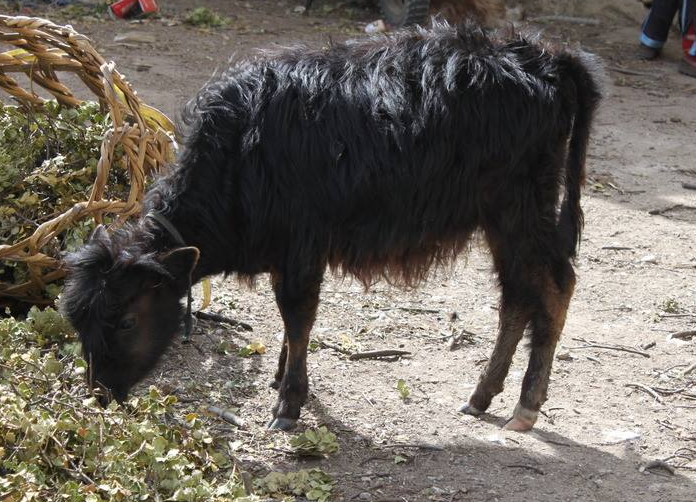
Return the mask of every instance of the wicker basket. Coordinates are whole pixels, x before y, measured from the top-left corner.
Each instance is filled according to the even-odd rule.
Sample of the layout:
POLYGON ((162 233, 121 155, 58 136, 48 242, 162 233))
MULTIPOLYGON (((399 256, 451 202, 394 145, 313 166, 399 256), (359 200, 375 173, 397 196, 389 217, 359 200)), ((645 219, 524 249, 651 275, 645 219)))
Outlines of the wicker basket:
POLYGON ((124 78, 96 52, 86 37, 77 33, 71 26, 58 26, 44 19, 0 15, 0 46, 8 44, 16 48, 0 54, 0 89, 27 111, 37 110, 46 101, 32 90, 39 87, 54 97, 62 106, 76 107, 80 102, 58 78, 60 72, 71 72, 78 76, 110 115, 113 126, 104 137, 93 186, 88 200, 74 205, 70 210, 40 225, 32 235, 17 242, 0 244, 0 261, 23 262, 27 265, 30 280, 20 284, 0 283, 0 304, 12 304, 18 301, 39 304, 51 303, 42 293, 47 284, 60 280, 65 275, 59 256, 45 255, 42 249, 66 229, 87 217, 99 223, 105 215, 112 216, 118 223, 140 212, 146 175, 162 170, 172 159, 175 143, 173 137, 174 126, 168 118, 155 109, 142 104, 124 78), (128 170, 130 182, 129 192, 126 200, 110 200, 104 198, 105 184, 111 168, 128 170), (31 85, 26 90, 10 75, 19 73, 26 75, 31 85), (114 149, 119 143, 124 154, 116 165, 112 165, 114 149))

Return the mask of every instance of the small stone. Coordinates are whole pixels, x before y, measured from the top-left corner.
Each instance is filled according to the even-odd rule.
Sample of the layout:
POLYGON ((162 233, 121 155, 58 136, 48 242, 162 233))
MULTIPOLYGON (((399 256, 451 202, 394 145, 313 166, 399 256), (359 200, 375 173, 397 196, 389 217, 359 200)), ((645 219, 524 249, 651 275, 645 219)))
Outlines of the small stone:
POLYGON ((121 43, 156 43, 156 37, 154 34, 150 33, 134 31, 117 34, 114 38, 114 42, 121 43))
POLYGON ((561 360, 573 360, 574 358, 569 351, 563 351, 565 352, 561 352, 556 355, 556 359, 561 360))
POLYGON ((294 13, 302 14, 306 11, 306 7, 301 5, 297 5, 293 10, 294 13))
POLYGON ((649 254, 644 256, 639 259, 639 262, 644 263, 657 264, 657 258, 654 254, 649 254))
POLYGON ((359 495, 359 500, 363 500, 368 501, 372 500, 372 495, 368 492, 361 492, 359 495))

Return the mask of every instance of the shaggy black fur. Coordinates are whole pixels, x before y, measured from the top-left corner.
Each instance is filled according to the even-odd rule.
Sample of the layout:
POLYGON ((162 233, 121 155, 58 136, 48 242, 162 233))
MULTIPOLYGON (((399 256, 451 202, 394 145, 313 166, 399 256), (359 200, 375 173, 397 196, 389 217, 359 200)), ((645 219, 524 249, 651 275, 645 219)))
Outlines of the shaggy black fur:
MULTIPOLYGON (((569 260, 575 255, 582 225, 580 198, 586 148, 593 115, 600 96, 592 59, 585 54, 553 49, 518 35, 496 38, 469 24, 456 27, 436 23, 432 30, 419 29, 316 49, 300 47, 268 52, 251 61, 239 63, 203 88, 184 114, 188 132, 179 167, 148 191, 145 210, 163 212, 200 256, 192 278, 225 272, 249 279, 270 271, 286 329, 286 341, 277 376, 281 391, 276 417, 294 420, 306 395, 305 341, 314 318, 322 274, 327 264, 334 270, 356 277, 368 286, 381 277, 399 285, 416 286, 434 266, 451 262, 467 245, 474 230, 481 229, 491 247, 503 290, 500 339, 518 339, 527 322, 533 323, 532 344, 542 351, 530 364, 531 375, 521 401, 522 408, 536 411, 545 397, 549 343, 552 356, 575 280, 569 260)), ((136 300, 123 290, 148 291, 141 284, 150 276, 172 281, 183 279, 161 267, 161 254, 175 247, 171 237, 152 220, 148 217, 109 236, 102 233, 68 260, 71 273, 64 297, 65 310, 83 338, 85 350, 110 351, 111 326, 136 300)), ((473 398, 475 409, 484 410, 498 386, 496 368, 489 368, 473 398)), ((170 341, 174 332, 140 330, 140 336, 170 341)), ((180 307, 170 306, 167 310, 151 311, 150 316, 178 316, 180 307)), ((507 372, 506 351, 495 363, 507 372)), ((167 343, 155 343, 158 356, 167 343)), ((125 365, 129 357, 116 355, 125 365)))

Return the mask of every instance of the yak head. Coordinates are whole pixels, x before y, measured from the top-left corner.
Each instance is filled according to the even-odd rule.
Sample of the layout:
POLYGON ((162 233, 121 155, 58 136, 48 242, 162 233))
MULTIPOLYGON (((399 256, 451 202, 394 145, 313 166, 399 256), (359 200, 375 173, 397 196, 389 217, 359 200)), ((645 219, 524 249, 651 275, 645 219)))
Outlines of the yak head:
POLYGON ((83 354, 89 365, 88 384, 96 390, 101 404, 105 405, 113 399, 123 402, 132 386, 144 377, 154 366, 180 329, 183 310, 181 299, 187 292, 191 274, 197 263, 199 252, 195 247, 183 247, 166 251, 153 251, 147 240, 138 239, 134 227, 126 227, 109 235, 103 226, 99 226, 84 247, 66 257, 68 276, 60 301, 61 309, 78 333, 82 344, 83 354))

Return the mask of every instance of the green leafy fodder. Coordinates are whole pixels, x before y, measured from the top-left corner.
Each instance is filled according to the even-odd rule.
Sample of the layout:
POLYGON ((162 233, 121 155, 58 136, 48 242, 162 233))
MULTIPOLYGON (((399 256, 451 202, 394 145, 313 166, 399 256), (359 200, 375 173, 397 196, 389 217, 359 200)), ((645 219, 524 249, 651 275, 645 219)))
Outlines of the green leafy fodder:
POLYGON ((329 475, 318 469, 312 469, 286 473, 276 472, 272 472, 263 478, 255 480, 254 485, 258 493, 281 499, 286 500, 285 496, 297 496, 304 497, 308 500, 313 501, 325 502, 330 500, 331 493, 333 488, 333 481, 329 475))
POLYGON ((324 425, 316 429, 310 429, 294 437, 290 440, 290 444, 293 449, 298 455, 302 456, 323 457, 338 451, 339 447, 336 435, 328 430, 324 425))
POLYGON ((230 23, 230 19, 223 16, 212 10, 205 7, 197 7, 185 18, 184 22, 187 24, 202 28, 217 28, 226 26, 230 23))
MULTIPOLYGON (((47 101, 44 106, 32 110, 0 104, 0 242, 13 243, 31 235, 40 224, 65 212, 78 202, 87 200, 95 177, 102 139, 112 125, 109 117, 101 112, 98 103, 86 102, 75 108, 63 108, 54 101, 47 101)), ((56 257, 60 252, 73 250, 83 243, 92 228, 91 223, 84 221, 70 228, 40 251, 56 257)), ((124 198, 128 189, 128 175, 119 165, 123 156, 121 148, 117 146, 107 182, 107 195, 111 198, 124 198)), ((28 272, 24 263, 0 262, 0 281, 19 285, 28 279, 28 272)), ((54 297, 58 291, 47 291, 47 296, 54 297)))
POLYGON ((4 502, 62 500, 67 502, 136 500, 207 501, 249 501, 258 499, 246 496, 229 457, 215 442, 201 420, 194 412, 180 418, 175 409, 176 397, 163 395, 153 386, 145 396, 133 398, 123 407, 113 403, 106 409, 99 408, 84 382, 87 363, 78 356, 72 332, 59 314, 49 308, 42 312, 33 309, 25 322, 10 318, 0 319, 0 462, 0 499, 4 502))

